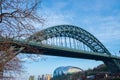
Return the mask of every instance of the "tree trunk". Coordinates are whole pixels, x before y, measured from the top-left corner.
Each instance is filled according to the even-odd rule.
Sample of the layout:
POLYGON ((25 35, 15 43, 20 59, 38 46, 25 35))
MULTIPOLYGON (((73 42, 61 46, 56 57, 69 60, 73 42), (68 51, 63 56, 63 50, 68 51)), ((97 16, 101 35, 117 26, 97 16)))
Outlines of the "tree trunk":
POLYGON ((2 63, 0 63, 0 80, 3 80, 3 71, 4 65, 3 67, 2 63))

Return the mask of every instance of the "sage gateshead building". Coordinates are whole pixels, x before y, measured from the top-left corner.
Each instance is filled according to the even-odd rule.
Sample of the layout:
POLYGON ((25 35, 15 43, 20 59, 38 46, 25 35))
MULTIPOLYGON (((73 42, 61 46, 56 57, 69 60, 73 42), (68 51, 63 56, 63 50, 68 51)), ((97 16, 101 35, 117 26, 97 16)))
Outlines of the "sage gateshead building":
POLYGON ((59 67, 55 69, 53 73, 53 77, 62 76, 63 75, 72 74, 80 72, 84 72, 83 71, 81 68, 70 66, 66 66, 64 67, 59 67))

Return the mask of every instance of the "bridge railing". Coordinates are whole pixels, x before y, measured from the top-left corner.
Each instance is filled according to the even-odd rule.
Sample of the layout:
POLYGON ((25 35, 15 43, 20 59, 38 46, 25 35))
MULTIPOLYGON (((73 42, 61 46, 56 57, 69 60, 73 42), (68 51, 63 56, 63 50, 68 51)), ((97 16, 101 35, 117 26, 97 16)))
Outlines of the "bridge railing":
MULTIPOLYGON (((59 50, 67 51, 74 52, 79 53, 77 54, 83 53, 81 54, 91 55, 102 56, 103 57, 116 59, 120 60, 120 57, 113 55, 109 55, 102 53, 98 53, 90 51, 88 51, 77 49, 66 47, 54 45, 46 44, 44 44, 40 42, 29 41, 23 40, 13 40, 14 43, 23 44, 24 45, 25 44, 26 45, 39 47, 52 49, 59 50)), ((1 43, 3 41, 1 40, 0 40, 1 43)), ((68 54, 69 54, 69 53, 68 52, 68 54)))
MULTIPOLYGON (((59 50, 67 51, 74 52, 80 54, 92 55, 104 57, 108 58, 119 59, 120 61, 120 57, 114 56, 115 55, 110 55, 102 53, 91 52, 89 51, 81 50, 77 49, 79 50, 75 49, 66 47, 66 48, 59 46, 47 44, 38 43, 34 42, 30 41, 32 42, 29 42, 30 45, 37 46, 44 48, 52 49, 59 50)), ((68 54, 69 54, 69 53, 68 52, 68 54)))

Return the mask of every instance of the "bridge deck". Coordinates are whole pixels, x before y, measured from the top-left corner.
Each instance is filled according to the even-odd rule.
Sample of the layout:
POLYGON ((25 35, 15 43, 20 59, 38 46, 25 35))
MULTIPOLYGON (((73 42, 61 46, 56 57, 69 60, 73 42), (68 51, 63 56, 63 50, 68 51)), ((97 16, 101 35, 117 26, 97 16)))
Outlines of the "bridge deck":
MULTIPOLYGON (((29 43, 27 43, 27 44, 36 48, 40 50, 38 51, 43 51, 41 52, 45 55, 60 56, 65 57, 80 58, 88 59, 99 60, 103 60, 101 61, 112 59, 116 59, 120 60, 120 57, 119 57, 112 55, 105 54, 101 53, 98 53, 86 51, 80 50, 69 48, 59 47, 54 45, 50 46, 52 45, 43 44, 29 43)), ((33 53, 36 54, 41 54, 39 53, 33 53)), ((30 52, 25 52, 28 53, 32 53, 30 52)))
MULTIPOLYGON (((86 51, 80 50, 69 48, 59 47, 54 45, 50 46, 52 45, 42 44, 40 44, 33 42, 18 41, 16 41, 18 40, 14 41, 10 42, 10 43, 20 46, 26 47, 25 50, 22 51, 22 53, 29 54, 38 54, 47 55, 58 56, 65 57, 78 58, 89 59, 96 60, 100 60, 105 61, 111 59, 115 59, 120 60, 120 57, 119 57, 112 55, 105 54, 101 53, 98 53, 86 51)), ((3 42, 1 41, 0 41, 1 43, 3 42)))

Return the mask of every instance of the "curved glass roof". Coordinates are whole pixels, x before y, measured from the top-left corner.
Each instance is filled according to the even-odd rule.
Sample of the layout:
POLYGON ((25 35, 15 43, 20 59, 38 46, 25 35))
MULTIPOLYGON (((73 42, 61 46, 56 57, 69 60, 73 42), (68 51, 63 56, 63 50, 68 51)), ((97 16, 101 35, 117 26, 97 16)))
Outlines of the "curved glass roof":
POLYGON ((54 76, 59 76, 65 74, 69 74, 83 71, 83 70, 77 67, 69 66, 65 66, 67 67, 61 66, 63 67, 59 67, 54 70, 53 76, 56 77, 54 76))

